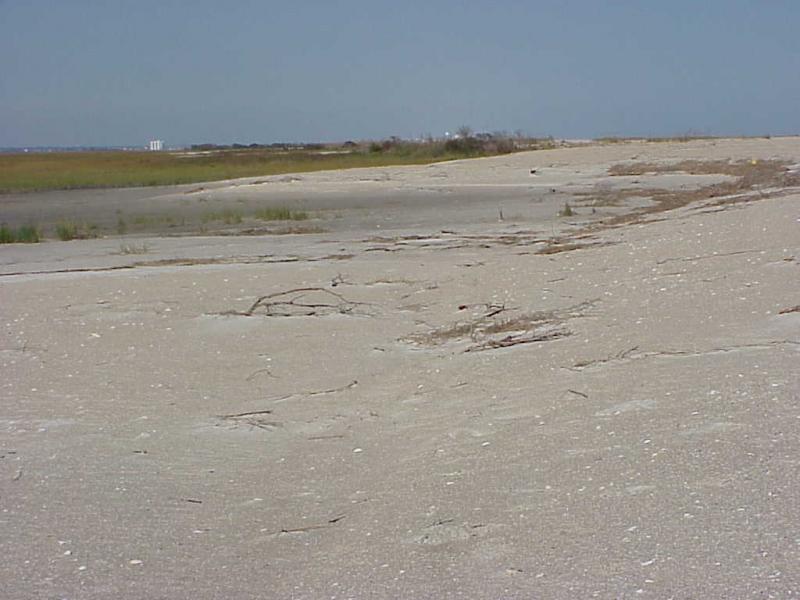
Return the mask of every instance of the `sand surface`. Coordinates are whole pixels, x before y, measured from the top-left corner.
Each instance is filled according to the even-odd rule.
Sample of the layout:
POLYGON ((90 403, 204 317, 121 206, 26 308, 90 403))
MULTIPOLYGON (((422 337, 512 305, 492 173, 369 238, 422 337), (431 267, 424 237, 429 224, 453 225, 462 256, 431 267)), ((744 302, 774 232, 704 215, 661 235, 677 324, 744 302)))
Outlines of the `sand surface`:
POLYGON ((4 598, 365 598, 791 598, 800 593, 800 188, 772 184, 729 197, 709 196, 672 210, 619 217, 654 205, 647 193, 603 203, 613 190, 652 189, 689 192, 732 179, 724 174, 662 173, 611 177, 607 169, 621 163, 671 164, 687 160, 784 161, 788 174, 800 163, 800 138, 585 146, 429 166, 329 172, 175 188, 34 194, 0 198, 4 220, 56 219, 77 209, 112 220, 120 206, 141 203, 149 211, 195 211, 192 194, 206 194, 208 203, 295 206, 311 210, 324 233, 298 235, 130 237, 0 247, 0 554, 0 595, 4 598), (556 216, 568 200, 578 214, 556 216))

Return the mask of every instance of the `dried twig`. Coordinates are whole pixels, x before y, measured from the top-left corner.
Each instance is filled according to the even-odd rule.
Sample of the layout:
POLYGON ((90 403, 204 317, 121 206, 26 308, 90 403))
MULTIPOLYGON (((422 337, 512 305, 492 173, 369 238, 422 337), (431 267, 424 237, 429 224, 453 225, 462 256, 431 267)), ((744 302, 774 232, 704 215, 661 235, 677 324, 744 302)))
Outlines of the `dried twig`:
POLYGON ((339 516, 332 518, 321 524, 316 524, 302 527, 288 528, 282 528, 275 532, 273 532, 269 535, 276 535, 298 533, 305 533, 311 531, 327 528, 336 523, 344 519, 346 515, 339 515, 339 516))
POLYGON ((748 254, 761 252, 761 250, 755 249, 750 250, 742 250, 724 253, 717 253, 708 255, 704 255, 681 257, 674 257, 662 259, 656 262, 657 265, 661 265, 670 262, 678 261, 683 262, 692 262, 700 260, 713 259, 722 257, 735 256, 735 255, 748 254))
POLYGON ((353 380, 353 381, 341 387, 323 390, 310 392, 305 393, 304 395, 309 396, 323 395, 328 394, 341 392, 354 387, 358 385, 358 380, 353 380))
POLYGON ((581 370, 588 367, 599 365, 611 362, 620 361, 629 358, 631 354, 638 350, 639 346, 635 346, 633 347, 619 352, 604 359, 600 359, 584 361, 581 361, 572 366, 569 370, 581 370))
POLYGON ((486 306, 489 312, 482 317, 485 318, 490 318, 507 310, 505 305, 487 304, 486 306))
POLYGON ((295 398, 310 397, 322 395, 339 393, 357 386, 359 381, 354 380, 353 381, 341 387, 322 390, 311 391, 291 394, 269 399, 274 403, 284 402, 284 401, 295 398))
POLYGON ((218 418, 227 419, 235 419, 239 418, 256 416, 261 415, 268 414, 272 414, 273 411, 268 409, 269 410, 264 410, 245 412, 233 414, 222 415, 218 418))
POLYGON ((352 285, 352 282, 346 280, 341 273, 334 277, 331 281, 331 287, 336 287, 339 285, 352 285))
POLYGON ((227 314, 250 317, 254 315, 258 309, 263 309, 267 316, 313 316, 332 313, 349 314, 358 306, 368 304, 347 299, 339 293, 320 287, 302 287, 260 296, 246 311, 230 311, 223 314, 227 314), (310 294, 315 294, 316 298, 307 299, 310 294))
POLYGON ((586 368, 605 366, 610 364, 635 360, 666 357, 696 357, 712 355, 744 350, 764 350, 787 345, 800 346, 800 342, 792 340, 775 340, 759 343, 741 344, 729 346, 695 350, 672 350, 638 351, 639 347, 637 346, 606 358, 580 362, 570 367, 563 368, 573 371, 581 371, 586 368))

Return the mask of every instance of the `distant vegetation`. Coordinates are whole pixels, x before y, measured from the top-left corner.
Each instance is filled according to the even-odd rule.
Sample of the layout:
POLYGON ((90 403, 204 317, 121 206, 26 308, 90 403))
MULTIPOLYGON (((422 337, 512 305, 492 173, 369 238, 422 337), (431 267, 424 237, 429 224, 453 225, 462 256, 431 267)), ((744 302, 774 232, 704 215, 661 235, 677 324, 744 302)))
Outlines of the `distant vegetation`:
POLYGON ((549 138, 540 139, 508 134, 473 134, 469 128, 460 128, 458 136, 445 140, 406 141, 395 137, 376 142, 346 142, 342 144, 272 144, 268 146, 258 144, 221 146, 212 144, 197 145, 186 151, 162 152, 131 151, 19 153, 0 154, 0 193, 42 190, 167 185, 201 182, 252 176, 265 176, 288 173, 360 167, 419 164, 471 157, 496 155, 522 150, 549 148, 556 144, 549 138))

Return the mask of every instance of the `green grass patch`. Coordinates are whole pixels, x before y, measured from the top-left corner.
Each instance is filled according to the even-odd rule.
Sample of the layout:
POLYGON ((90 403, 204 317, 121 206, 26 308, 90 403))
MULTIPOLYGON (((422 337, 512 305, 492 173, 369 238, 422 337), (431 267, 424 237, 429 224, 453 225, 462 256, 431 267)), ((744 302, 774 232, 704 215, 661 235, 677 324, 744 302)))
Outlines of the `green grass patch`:
POLYGON ((309 219, 309 214, 305 211, 292 210, 292 209, 285 207, 265 207, 255 211, 254 218, 265 221, 301 221, 309 219))
POLYGON ((40 235, 37 227, 30 225, 23 225, 16 229, 4 225, 0 225, 0 244, 15 243, 38 243, 40 240, 40 235))

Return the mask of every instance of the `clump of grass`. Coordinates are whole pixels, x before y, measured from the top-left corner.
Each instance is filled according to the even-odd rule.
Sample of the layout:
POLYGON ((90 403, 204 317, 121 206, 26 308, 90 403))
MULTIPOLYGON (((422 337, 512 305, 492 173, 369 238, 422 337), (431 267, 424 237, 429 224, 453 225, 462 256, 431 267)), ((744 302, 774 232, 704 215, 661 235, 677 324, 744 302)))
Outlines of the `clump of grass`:
POLYGON ((11 228, 3 224, 0 228, 0 243, 36 243, 40 241, 40 237, 38 229, 32 225, 23 225, 16 229, 11 228))
POLYGON ((298 221, 307 220, 309 217, 308 213, 304 211, 296 211, 286 207, 265 207, 255 211, 254 218, 265 221, 278 221, 282 220, 289 221, 298 221))
POLYGON ((221 221, 228 225, 234 224, 238 224, 242 222, 242 216, 240 212, 227 208, 223 210, 207 212, 202 215, 201 219, 204 224, 215 221, 221 221))
POLYGON ((575 215, 574 211, 568 202, 565 202, 564 207, 559 211, 558 215, 562 217, 570 217, 575 215))
POLYGON ((0 228, 0 243, 6 244, 9 243, 14 243, 16 240, 16 232, 5 225, 1 225, 0 228))
POLYGON ((40 237, 38 229, 32 225, 22 225, 17 231, 17 241, 23 243, 37 243, 40 241, 40 237))
POLYGON ((97 224, 81 224, 71 221, 64 220, 56 224, 56 236, 62 241, 69 241, 75 239, 85 239, 96 238, 99 234, 97 224))
POLYGON ((56 224, 56 236, 62 241, 69 241, 78 237, 78 225, 73 222, 63 221, 56 224))

